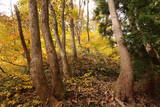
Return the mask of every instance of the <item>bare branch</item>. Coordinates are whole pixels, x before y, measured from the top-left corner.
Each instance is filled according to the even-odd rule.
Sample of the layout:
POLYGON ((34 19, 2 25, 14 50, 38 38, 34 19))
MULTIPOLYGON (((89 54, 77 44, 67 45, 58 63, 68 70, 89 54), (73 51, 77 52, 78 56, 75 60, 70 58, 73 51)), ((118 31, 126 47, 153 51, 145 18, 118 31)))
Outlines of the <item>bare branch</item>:
POLYGON ((20 67, 25 67, 27 66, 23 65, 16 64, 12 62, 6 60, 0 59, 2 61, 9 64, 20 67))
POLYGON ((3 73, 6 73, 1 66, 0 69, 3 73))

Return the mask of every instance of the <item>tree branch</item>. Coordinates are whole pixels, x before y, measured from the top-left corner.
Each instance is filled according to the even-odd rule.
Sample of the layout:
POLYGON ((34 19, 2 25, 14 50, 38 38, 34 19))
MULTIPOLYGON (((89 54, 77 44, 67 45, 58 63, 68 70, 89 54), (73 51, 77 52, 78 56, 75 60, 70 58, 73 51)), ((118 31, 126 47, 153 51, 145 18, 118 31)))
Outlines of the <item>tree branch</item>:
POLYGON ((15 64, 11 62, 6 60, 0 59, 2 61, 9 64, 20 67, 25 67, 27 66, 16 64, 15 64))
POLYGON ((0 69, 3 73, 6 73, 1 66, 0 69))

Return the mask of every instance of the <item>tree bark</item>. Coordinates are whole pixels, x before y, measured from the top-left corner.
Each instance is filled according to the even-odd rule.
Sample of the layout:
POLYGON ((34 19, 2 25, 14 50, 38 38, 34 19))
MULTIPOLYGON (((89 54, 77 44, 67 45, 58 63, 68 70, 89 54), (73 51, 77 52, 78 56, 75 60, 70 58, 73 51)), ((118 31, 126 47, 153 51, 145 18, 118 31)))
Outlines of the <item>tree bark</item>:
POLYGON ((60 71, 58 63, 57 56, 55 48, 51 34, 49 24, 49 13, 48 9, 49 1, 47 0, 41 0, 41 7, 42 5, 41 10, 41 29, 45 44, 47 53, 48 59, 50 65, 52 85, 52 93, 55 97, 59 99, 63 99, 64 95, 64 88, 61 76, 60 75, 60 71))
POLYGON ((31 61, 29 49, 27 47, 24 37, 23 33, 21 20, 20 13, 16 5, 14 5, 16 15, 18 24, 18 29, 21 42, 25 55, 27 60, 28 68, 29 70, 30 68, 30 63, 31 61))
POLYGON ((90 41, 90 37, 89 28, 89 0, 87 0, 87 33, 88 41, 90 41))
POLYGON ((106 0, 108 1, 109 9, 112 21, 113 33, 115 34, 120 56, 121 72, 115 86, 115 95, 122 100, 128 100, 129 102, 133 100, 133 73, 131 61, 129 52, 128 52, 127 48, 123 43, 123 38, 122 40, 123 35, 119 20, 118 19, 118 14, 117 16, 114 0, 106 0))
MULTIPOLYGON (((72 51, 74 59, 77 59, 77 53, 75 40, 75 36, 74 25, 74 21, 73 16, 69 16, 71 17, 70 20, 70 25, 71 35, 72 47, 72 51)), ((74 9, 73 4, 73 0, 70 0, 71 11, 72 10, 74 9)))
POLYGON ((65 49, 66 41, 66 33, 65 29, 66 31, 65 26, 65 9, 66 1, 64 0, 62 0, 61 7, 62 11, 61 12, 61 21, 62 35, 62 46, 65 52, 66 52, 66 47, 65 49))
POLYGON ((31 74, 33 81, 33 83, 36 89, 37 93, 42 101, 44 107, 51 107, 53 105, 57 105, 57 101, 52 95, 51 91, 49 89, 45 75, 43 71, 42 53, 41 46, 40 36, 39 23, 38 17, 37 2, 36 0, 29 0, 29 8, 30 24, 31 39, 32 47, 31 45, 32 49, 31 58, 32 56, 31 65, 31 74))
POLYGON ((61 42, 59 37, 58 24, 55 11, 52 5, 50 3, 50 7, 52 18, 53 16, 54 30, 54 35, 56 39, 58 46, 60 50, 61 57, 63 66, 63 70, 64 76, 66 79, 70 78, 72 75, 72 73, 70 69, 70 66, 69 66, 67 58, 66 53, 63 47, 62 46, 61 42))

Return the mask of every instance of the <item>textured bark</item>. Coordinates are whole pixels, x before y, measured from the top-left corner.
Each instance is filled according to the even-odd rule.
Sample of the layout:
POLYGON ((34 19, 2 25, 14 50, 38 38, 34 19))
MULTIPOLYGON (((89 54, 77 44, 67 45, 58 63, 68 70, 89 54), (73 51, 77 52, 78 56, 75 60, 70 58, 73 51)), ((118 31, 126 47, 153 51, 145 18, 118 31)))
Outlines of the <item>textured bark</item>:
MULTIPOLYGON (((74 21, 73 16, 69 16, 71 17, 70 20, 70 25, 71 35, 72 47, 72 51, 74 59, 77 59, 77 53, 75 40, 75 36, 74 25, 74 21)), ((70 0, 70 4, 72 11, 74 9, 73 6, 73 0, 70 0)))
POLYGON ((50 5, 51 14, 53 18, 54 28, 54 35, 56 39, 58 46, 60 50, 61 57, 63 66, 63 72, 66 79, 70 78, 72 74, 71 69, 70 71, 70 66, 69 66, 67 58, 66 53, 63 47, 62 46, 61 42, 59 37, 58 24, 56 17, 55 11, 52 5, 50 5))
POLYGON ((126 46, 123 43, 122 35, 123 37, 123 35, 119 20, 118 21, 118 17, 116 11, 114 0, 106 0, 108 1, 109 9, 111 15, 113 31, 115 36, 116 36, 116 40, 118 45, 119 51, 120 56, 121 72, 115 86, 115 92, 116 96, 122 100, 126 100, 131 101, 133 98, 133 72, 131 62, 130 55, 128 51, 126 46))
POLYGON ((60 75, 60 71, 58 63, 57 56, 55 48, 51 34, 49 24, 49 16, 48 7, 49 1, 47 0, 41 0, 41 7, 42 5, 41 12, 41 29, 44 40, 47 53, 48 59, 50 65, 52 85, 52 93, 55 97, 59 99, 63 99, 64 95, 64 88, 61 76, 60 75))
POLYGON ((23 33, 21 20, 20 13, 16 5, 14 5, 16 15, 18 24, 18 29, 21 42, 25 55, 27 60, 28 67, 30 70, 30 63, 31 61, 29 49, 27 47, 24 37, 23 33))
POLYGON ((52 94, 48 87, 46 78, 44 73, 43 70, 42 54, 40 38, 39 24, 38 17, 37 4, 36 0, 29 0, 29 9, 30 21, 30 25, 31 39, 32 47, 31 45, 32 50, 31 57, 32 55, 31 66, 31 74, 33 81, 33 83, 36 89, 37 93, 42 101, 44 107, 50 107, 57 104, 57 100, 53 97, 52 98, 52 94))
POLYGON ((90 41, 90 37, 89 28, 89 0, 87 0, 87 26, 86 30, 87 28, 87 33, 88 41, 90 41))
POLYGON ((62 35, 62 46, 65 52, 67 51, 65 51, 66 49, 65 47, 66 43, 66 33, 65 29, 66 31, 65 26, 65 9, 66 1, 64 0, 62 0, 61 7, 62 11, 61 9, 61 21, 62 35))

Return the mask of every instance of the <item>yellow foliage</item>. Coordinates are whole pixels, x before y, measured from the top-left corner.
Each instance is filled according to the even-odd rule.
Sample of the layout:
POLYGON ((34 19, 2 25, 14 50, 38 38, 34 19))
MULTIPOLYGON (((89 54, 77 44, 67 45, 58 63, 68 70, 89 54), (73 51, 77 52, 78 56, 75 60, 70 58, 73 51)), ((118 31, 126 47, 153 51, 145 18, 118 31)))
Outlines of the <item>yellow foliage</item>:
POLYGON ((1 104, 0 107, 5 107, 5 104, 1 104))
MULTIPOLYGON (((91 51, 89 52, 95 53, 97 52, 106 56, 110 56, 110 55, 114 56, 113 55, 117 56, 117 48, 113 48, 111 47, 108 39, 104 37, 103 37, 97 32, 91 32, 90 35, 91 40, 88 42, 87 39, 87 34, 85 31, 81 36, 81 44, 82 42, 81 46, 85 48, 87 48, 91 51)), ((79 51, 81 51, 80 49, 79 51)))

